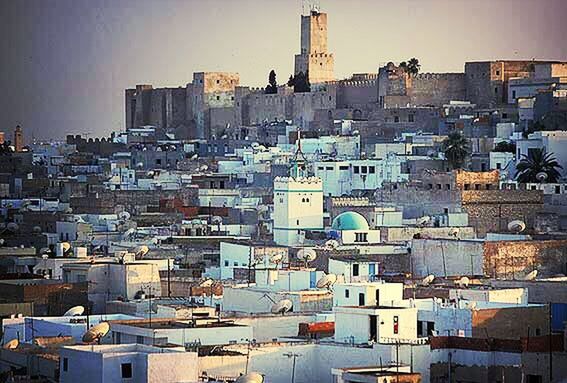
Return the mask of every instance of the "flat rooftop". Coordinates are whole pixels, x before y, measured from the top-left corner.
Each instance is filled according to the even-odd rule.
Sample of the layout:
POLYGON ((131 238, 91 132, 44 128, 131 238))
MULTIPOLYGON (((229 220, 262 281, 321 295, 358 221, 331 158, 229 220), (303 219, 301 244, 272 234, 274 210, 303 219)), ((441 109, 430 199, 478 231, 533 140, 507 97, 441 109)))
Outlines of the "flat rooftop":
POLYGON ((236 324, 231 321, 217 321, 216 318, 200 318, 199 320, 203 321, 208 320, 208 321, 200 323, 198 321, 186 320, 175 320, 167 319, 169 320, 158 319, 150 321, 148 320, 127 320, 111 321, 111 324, 131 326, 134 327, 152 329, 185 329, 208 328, 238 327, 245 327, 242 325, 236 324))

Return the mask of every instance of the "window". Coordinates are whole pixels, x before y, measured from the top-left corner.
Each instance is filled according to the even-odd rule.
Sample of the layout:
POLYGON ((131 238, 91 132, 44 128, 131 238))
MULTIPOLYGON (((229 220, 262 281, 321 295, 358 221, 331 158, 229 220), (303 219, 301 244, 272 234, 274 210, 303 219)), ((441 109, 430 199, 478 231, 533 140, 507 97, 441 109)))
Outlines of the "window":
POLYGON ((482 185, 478 184, 475 184, 474 187, 475 185, 475 190, 480 190, 480 186, 482 185))
POLYGON ((359 276, 359 264, 353 264, 352 267, 352 275, 355 276, 359 276))
POLYGON ((490 184, 486 184, 485 187, 486 190, 490 190, 491 189, 491 185, 490 184))
POLYGON ((394 121, 395 123, 399 123, 399 116, 394 116, 394 121))
POLYGON ((498 87, 495 87, 494 89, 494 93, 497 94, 498 94, 498 87))
POLYGON ((500 75, 500 71, 498 69, 496 72, 497 77, 498 76, 500 75))
POLYGON ((437 189, 440 190, 442 189, 442 185, 441 184, 437 184, 437 189))
POLYGON ((516 91, 514 91, 516 90, 512 91, 512 98, 515 99, 516 99, 516 91))
POLYGON ((66 372, 68 371, 68 358, 63 358, 63 371, 66 372))
POLYGON ((464 190, 470 190, 470 184, 464 184, 464 190))
POLYGON ((349 298, 349 290, 347 289, 345 289, 345 298, 349 298))
POLYGON ((330 166, 326 167, 327 172, 328 171, 332 171, 333 169, 333 167, 328 167, 330 166))
POLYGON ((216 96, 216 99, 217 101, 220 100, 220 96, 216 96))
POLYGON ((225 267, 228 267, 229 266, 229 262, 230 261, 226 260, 224 262, 225 267))
POLYGON ((561 193, 560 186, 561 185, 556 185, 555 188, 555 194, 559 194, 561 193))
POLYGON ((121 366, 121 375, 123 379, 128 378, 132 378, 132 364, 130 363, 122 363, 121 366))
POLYGON ((368 171, 367 166, 361 166, 361 173, 365 174, 369 172, 368 171))
POLYGON ((368 169, 370 174, 375 174, 375 166, 369 166, 368 169))
POLYGON ((233 264, 236 268, 238 266, 238 262, 234 262, 233 264))
POLYGON ((140 344, 144 344, 144 337, 142 336, 137 336, 136 339, 136 343, 140 344))
POLYGON ((359 300, 358 305, 360 306, 364 306, 365 304, 365 294, 363 293, 359 293, 359 300))
POLYGON ((446 190, 450 190, 451 188, 450 184, 447 184, 445 185, 446 187, 445 186, 446 190))
POLYGON ((355 166, 353 167, 354 171, 354 174, 358 174, 360 173, 360 169, 359 166, 355 166))
POLYGON ((339 166, 339 170, 344 171, 346 171, 350 168, 347 166, 339 166))
POLYGON ((367 242, 367 233, 355 233, 355 242, 367 242))
POLYGON ((216 81, 217 84, 220 84, 220 80, 218 78, 216 81))
POLYGON ((323 171, 325 168, 321 166, 320 167, 319 165, 318 170, 323 171))
POLYGON ((299 222, 301 221, 297 220, 296 223, 297 225, 301 224, 299 222))
POLYGON ((413 114, 409 114, 408 117, 408 122, 413 123, 414 121, 414 116, 413 114))
POLYGON ((501 168, 501 163, 496 163, 496 169, 500 170, 501 168))

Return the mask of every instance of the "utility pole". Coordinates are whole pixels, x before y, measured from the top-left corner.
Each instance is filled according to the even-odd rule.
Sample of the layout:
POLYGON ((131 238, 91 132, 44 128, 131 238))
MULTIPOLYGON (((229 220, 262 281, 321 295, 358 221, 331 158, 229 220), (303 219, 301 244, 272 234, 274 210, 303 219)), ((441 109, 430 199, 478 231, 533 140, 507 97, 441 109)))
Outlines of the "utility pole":
POLYGON ((396 340, 396 383, 399 383, 399 342, 400 341, 396 340))
POLYGON ((167 273, 167 283, 168 293, 168 297, 171 297, 171 271, 170 262, 170 258, 168 258, 167 261, 167 268, 168 266, 167 273))
POLYGON ((552 383, 553 381, 553 364, 552 360, 553 356, 552 343, 552 306, 551 302, 549 303, 548 304, 548 308, 549 332, 548 339, 549 343, 548 347, 549 353, 549 382, 552 383))
POLYGON ((292 367, 291 383, 295 383, 295 373, 296 359, 297 357, 301 357, 303 355, 299 354, 290 352, 283 354, 283 355, 289 358, 293 358, 292 367))

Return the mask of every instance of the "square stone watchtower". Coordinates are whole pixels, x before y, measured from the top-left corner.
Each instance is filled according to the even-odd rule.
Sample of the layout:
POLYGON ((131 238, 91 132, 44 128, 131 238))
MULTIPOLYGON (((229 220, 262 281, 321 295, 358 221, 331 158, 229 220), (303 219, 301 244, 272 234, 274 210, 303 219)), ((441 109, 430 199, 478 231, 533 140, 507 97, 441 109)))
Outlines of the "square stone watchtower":
POLYGON ((295 56, 295 74, 300 72, 309 73, 309 82, 313 84, 334 80, 334 59, 333 54, 327 52, 327 14, 319 12, 317 8, 313 8, 308 15, 301 15, 301 53, 295 56))

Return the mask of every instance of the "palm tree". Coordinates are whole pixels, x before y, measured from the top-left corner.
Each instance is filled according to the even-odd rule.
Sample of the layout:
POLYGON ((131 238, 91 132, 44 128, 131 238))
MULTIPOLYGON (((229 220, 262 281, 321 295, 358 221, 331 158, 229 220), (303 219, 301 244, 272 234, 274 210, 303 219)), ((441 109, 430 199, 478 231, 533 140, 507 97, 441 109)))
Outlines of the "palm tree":
POLYGON ((460 132, 455 131, 449 134, 448 138, 443 141, 442 148, 446 158, 453 169, 457 169, 462 168, 465 163, 467 157, 470 153, 469 148, 469 143, 467 139, 460 132))
POLYGON ((407 70, 409 74, 413 75, 417 75, 419 72, 421 66, 419 63, 418 59, 414 58, 412 58, 408 61, 407 66, 407 70))
POLYGON ((543 180, 552 183, 556 183, 561 176, 558 169, 564 169, 553 156, 553 153, 546 153, 545 149, 536 149, 528 151, 528 155, 522 155, 520 161, 516 167, 516 180, 521 183, 534 183, 543 181, 538 176, 539 172, 546 174, 546 178, 543 180))

